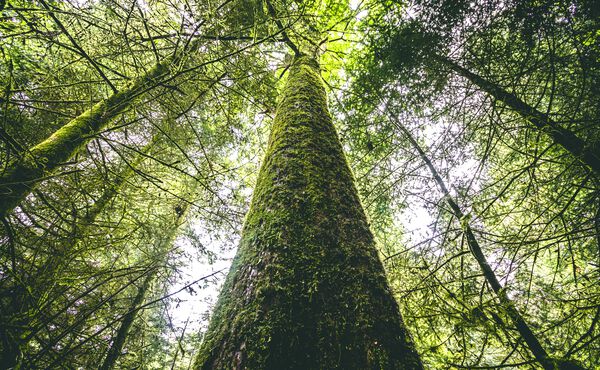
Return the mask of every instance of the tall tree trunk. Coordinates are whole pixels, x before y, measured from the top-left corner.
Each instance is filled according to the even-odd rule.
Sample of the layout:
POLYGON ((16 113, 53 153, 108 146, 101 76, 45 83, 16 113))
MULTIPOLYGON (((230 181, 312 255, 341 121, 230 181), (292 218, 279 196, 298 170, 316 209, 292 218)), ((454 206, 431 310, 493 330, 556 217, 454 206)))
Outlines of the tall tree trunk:
POLYGON ((199 369, 423 369, 422 364, 404 325, 395 300, 390 291, 368 224, 328 110, 325 90, 320 76, 318 63, 312 58, 301 55, 296 57, 289 74, 271 131, 268 149, 260 172, 251 207, 246 219, 240 245, 194 366, 199 369))
POLYGON ((494 271, 489 264, 464 212, 449 192, 444 182, 431 161, 424 151, 408 130, 399 122, 394 117, 389 116, 408 139, 428 168, 443 194, 445 199, 453 214, 460 222, 468 246, 473 256, 482 270, 485 279, 496 295, 505 311, 536 360, 541 364, 544 369, 549 370, 563 369, 566 370, 584 370, 582 367, 573 362, 566 360, 550 358, 539 340, 507 294, 505 289, 500 283, 494 271))
POLYGON ((154 276, 153 271, 149 271, 142 284, 133 300, 129 311, 124 315, 120 325, 104 360, 102 364, 99 368, 99 370, 112 370, 121 354, 131 327, 144 300, 147 291, 154 276))
MULTIPOLYGON (((124 315, 118 330, 102 364, 98 370, 110 370, 114 368, 118 359, 121 355, 129 334, 130 329, 143 303, 150 284, 154 278, 156 269, 149 271, 131 304, 129 311, 124 315)), ((164 239, 158 235, 160 245, 159 250, 161 255, 159 260, 166 261, 169 253, 169 249, 173 244, 180 226, 185 219, 190 207, 190 203, 183 203, 180 207, 176 214, 175 221, 170 229, 169 228, 164 239)))
POLYGON ((485 79, 461 66, 445 57, 437 56, 436 58, 455 72, 467 79, 492 96, 496 99, 501 101, 532 124, 539 130, 547 134, 556 144, 560 145, 581 162, 587 166, 595 173, 596 177, 600 178, 600 151, 591 143, 587 143, 570 130, 564 128, 559 124, 550 118, 548 114, 543 113, 536 109, 519 98, 514 94, 507 91, 498 85, 485 79))
POLYGON ((155 84, 158 79, 168 71, 168 63, 159 63, 143 76, 137 79, 125 88, 98 103, 54 132, 51 136, 22 154, 20 158, 9 164, 0 175, 0 217, 5 215, 19 205, 22 201, 43 178, 53 174, 60 165, 68 160, 97 133, 106 127, 111 120, 130 105, 136 97, 155 84))

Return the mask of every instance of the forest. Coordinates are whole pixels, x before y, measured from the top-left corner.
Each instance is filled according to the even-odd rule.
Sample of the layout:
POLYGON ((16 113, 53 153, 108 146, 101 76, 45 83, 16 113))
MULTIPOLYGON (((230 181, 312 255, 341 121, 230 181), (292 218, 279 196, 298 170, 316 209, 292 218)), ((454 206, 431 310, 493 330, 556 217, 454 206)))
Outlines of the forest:
POLYGON ((600 5, 591 0, 0 0, 0 369, 177 369, 322 370, 519 369, 567 370, 600 369, 600 5))

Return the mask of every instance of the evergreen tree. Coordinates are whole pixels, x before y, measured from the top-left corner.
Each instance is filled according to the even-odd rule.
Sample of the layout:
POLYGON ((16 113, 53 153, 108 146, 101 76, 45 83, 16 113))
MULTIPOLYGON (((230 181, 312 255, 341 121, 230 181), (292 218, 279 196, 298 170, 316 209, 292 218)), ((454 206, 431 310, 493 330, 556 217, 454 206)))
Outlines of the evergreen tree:
POLYGON ((543 370, 594 369, 600 366, 600 181, 599 171, 600 49, 598 6, 586 0, 412 0, 408 1, 186 0, 0 0, 0 369, 110 368, 155 369, 482 369, 511 368, 543 370))
POLYGON ((419 369, 423 367, 400 316, 397 305, 391 293, 363 210, 329 113, 319 66, 316 60, 306 55, 297 55, 293 61, 285 88, 282 93, 250 210, 247 216, 238 252, 196 362, 198 369, 227 369, 231 368, 266 369, 358 369, 375 368, 398 369, 419 369))

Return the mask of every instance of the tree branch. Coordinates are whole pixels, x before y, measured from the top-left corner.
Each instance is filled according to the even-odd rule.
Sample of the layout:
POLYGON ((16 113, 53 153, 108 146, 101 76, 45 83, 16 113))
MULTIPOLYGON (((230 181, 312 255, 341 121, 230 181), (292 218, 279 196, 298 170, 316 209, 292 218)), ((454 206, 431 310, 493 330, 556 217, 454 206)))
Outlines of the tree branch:
POLYGON ((48 11, 49 16, 51 17, 59 28, 67 37, 73 45, 79 52, 93 67, 98 73, 103 80, 107 83, 114 93, 118 91, 116 88, 99 67, 96 63, 83 49, 75 40, 70 34, 60 21, 54 14, 45 0, 40 0, 41 3, 48 11))

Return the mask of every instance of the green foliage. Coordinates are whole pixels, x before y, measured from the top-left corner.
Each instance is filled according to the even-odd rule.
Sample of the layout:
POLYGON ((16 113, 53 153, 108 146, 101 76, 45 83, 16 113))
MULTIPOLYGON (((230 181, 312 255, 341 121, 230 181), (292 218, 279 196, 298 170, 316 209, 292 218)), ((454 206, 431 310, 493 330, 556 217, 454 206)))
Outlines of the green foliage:
MULTIPOLYGON (((595 2, 575 0, 367 1, 34 0, 0 0, 0 200, 3 215, 0 227, 0 366, 27 368, 96 368, 102 363, 146 276, 152 280, 114 368, 185 369, 219 337, 205 334, 211 307, 241 233, 243 217, 251 207, 233 269, 245 284, 228 279, 232 294, 224 293, 211 325, 213 334, 237 326, 249 339, 264 334, 240 351, 240 342, 223 344, 260 363, 277 340, 268 331, 297 341, 293 350, 314 353, 313 343, 324 350, 378 318, 397 320, 386 311, 373 313, 365 287, 391 287, 425 368, 539 367, 472 254, 465 236, 470 227, 503 290, 543 345, 557 369, 599 367, 600 192, 598 176, 551 136, 553 130, 532 125, 530 113, 518 112, 503 98, 452 68, 452 62, 523 102, 577 137, 589 153, 599 153, 600 88, 598 10, 595 2), (313 112, 322 122, 332 119, 340 140, 328 128, 287 125, 310 118, 281 99, 276 120, 276 96, 305 100, 319 108, 313 112), (332 330, 330 335, 300 334, 301 328, 285 325, 291 311, 332 330), (321 61, 319 66, 292 67, 294 48, 321 61), (339 240, 361 241, 369 252, 367 258, 339 240), (241 305, 234 300, 245 286, 257 300, 241 305), (367 228, 372 231, 386 275, 375 265, 374 244, 367 228), (422 158, 426 157, 447 187, 448 197, 422 158), (259 308, 285 301, 292 311, 259 308), (353 178, 369 221, 364 216, 349 179, 353 178), (283 259, 275 247, 282 239, 290 249, 283 259), (361 282, 354 278, 370 268, 377 273, 361 282), (321 239, 345 254, 319 249, 321 239), (451 197, 466 216, 457 216, 448 201, 451 197), (327 314, 316 317, 311 309, 320 305, 327 314), (337 298, 358 308, 350 314, 337 298), (261 158, 271 158, 258 175, 261 158), (347 217, 328 216, 341 210, 347 217), (240 307, 237 314, 222 308, 240 307), (341 146, 348 161, 338 155, 341 146)), ((385 367, 387 352, 372 348, 365 361, 385 367)))

